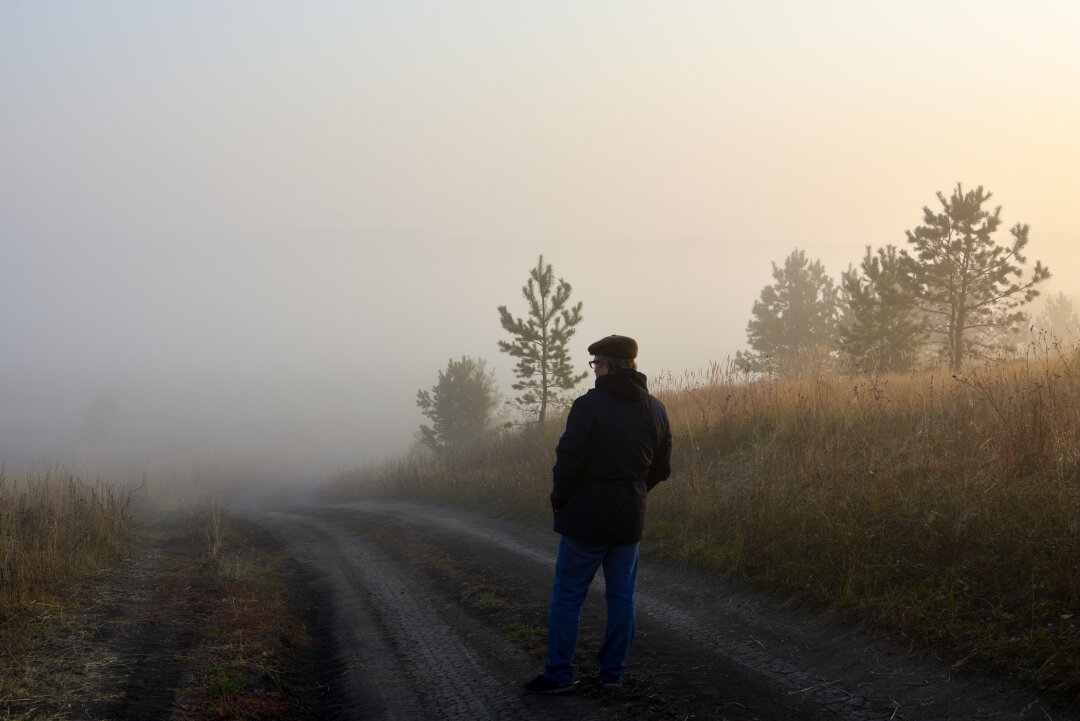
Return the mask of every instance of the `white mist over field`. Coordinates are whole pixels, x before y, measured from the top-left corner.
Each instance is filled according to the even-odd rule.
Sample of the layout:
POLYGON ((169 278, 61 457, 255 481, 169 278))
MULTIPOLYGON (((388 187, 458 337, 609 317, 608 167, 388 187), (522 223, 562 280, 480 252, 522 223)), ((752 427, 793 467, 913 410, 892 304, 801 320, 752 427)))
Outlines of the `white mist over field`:
POLYGON ((1080 293, 1080 234, 1073 211, 1080 188, 1080 4, 1073 2, 756 3, 395 2, 84 3, 45 1, 0 3, 0 460, 13 465, 45 460, 107 468, 216 459, 313 476, 402 454, 423 419, 414 401, 452 357, 485 358, 510 396, 512 360, 498 352, 498 304, 525 315, 520 289, 541 253, 585 305, 575 350, 584 370, 588 342, 612 332, 636 336, 646 373, 695 371, 742 350, 752 304, 777 264, 798 246, 836 278, 870 246, 901 245, 937 192, 983 184, 1003 207, 1004 225, 1031 224, 1030 263, 1041 259, 1054 273, 1044 292, 1080 293))

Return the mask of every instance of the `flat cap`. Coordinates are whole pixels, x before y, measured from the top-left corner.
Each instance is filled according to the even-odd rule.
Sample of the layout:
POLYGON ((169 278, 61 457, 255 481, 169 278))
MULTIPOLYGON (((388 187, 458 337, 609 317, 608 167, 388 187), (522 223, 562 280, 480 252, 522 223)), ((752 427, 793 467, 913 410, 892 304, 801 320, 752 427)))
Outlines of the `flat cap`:
POLYGON ((587 350, 591 354, 595 356, 604 356, 609 358, 631 360, 636 358, 638 351, 638 344, 633 338, 619 335, 610 335, 590 345, 587 350))

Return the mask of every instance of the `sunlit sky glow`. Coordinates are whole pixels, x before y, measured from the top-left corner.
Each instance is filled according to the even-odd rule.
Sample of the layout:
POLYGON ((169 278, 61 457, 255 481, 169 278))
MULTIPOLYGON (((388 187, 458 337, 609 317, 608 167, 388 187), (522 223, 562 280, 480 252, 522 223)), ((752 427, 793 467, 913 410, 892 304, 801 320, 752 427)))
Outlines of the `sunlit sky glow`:
POLYGON ((111 446, 164 448, 171 438, 258 454, 267 446, 320 466, 346 465, 405 449, 422 419, 414 400, 452 356, 485 357, 509 394, 511 359, 498 353, 497 304, 524 315, 520 289, 540 252, 572 286, 585 308, 575 353, 583 365, 587 343, 613 331, 636 336, 647 373, 695 371, 743 349, 751 306, 777 263, 799 246, 836 278, 870 246, 904 245, 904 231, 921 223, 921 208, 960 182, 993 190, 1006 224, 1031 224, 1029 258, 1043 260, 1054 274, 1047 291, 1080 295, 1080 234, 1072 213, 1080 187, 1080 3, 1074 2, 417 2, 67 2, 2 0, 0 9, 0 455, 68 458, 85 450, 102 403, 112 411, 111 446))

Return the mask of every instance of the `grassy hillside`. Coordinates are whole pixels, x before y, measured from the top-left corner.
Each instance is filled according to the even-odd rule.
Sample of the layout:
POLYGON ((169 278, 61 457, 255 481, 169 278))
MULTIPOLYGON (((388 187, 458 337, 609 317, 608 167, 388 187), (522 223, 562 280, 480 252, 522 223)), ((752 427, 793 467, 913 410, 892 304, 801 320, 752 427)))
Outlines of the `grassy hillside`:
MULTIPOLYGON (((1080 694, 1080 398, 1080 360, 1076 352, 1045 348, 1025 360, 972 367, 955 376, 941 369, 905 375, 833 376, 824 374, 750 381, 719 365, 704 374, 653 381, 671 417, 675 440, 673 477, 650 495, 649 522, 643 551, 744 578, 760 586, 810 603, 848 610, 867 621, 954 649, 969 663, 999 666, 1030 685, 1067 694, 1080 694)), ((394 495, 465 506, 546 524, 550 471, 562 422, 558 418, 541 430, 505 435, 465 456, 449 459, 411 458, 342 475, 331 486, 340 496, 394 495)))

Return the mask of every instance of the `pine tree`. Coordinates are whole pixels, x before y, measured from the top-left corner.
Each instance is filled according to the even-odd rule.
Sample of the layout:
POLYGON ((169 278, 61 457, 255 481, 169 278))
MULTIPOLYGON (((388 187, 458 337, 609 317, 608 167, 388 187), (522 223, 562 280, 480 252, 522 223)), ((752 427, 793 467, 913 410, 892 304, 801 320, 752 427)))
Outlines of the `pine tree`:
POLYGON ((821 350, 831 352, 836 344, 837 320, 837 290, 833 281, 826 273, 820 261, 808 261, 803 251, 796 249, 787 257, 782 268, 772 262, 774 284, 766 286, 752 308, 752 317, 747 326, 748 341, 754 353, 740 351, 736 355, 736 365, 747 371, 772 372, 795 365, 806 353, 821 350))
POLYGON ((417 391, 417 405, 432 422, 432 426, 421 425, 421 443, 439 453, 456 453, 476 443, 494 424, 495 413, 500 397, 493 371, 488 371, 484 360, 463 356, 459 361, 449 360, 445 371, 439 371, 437 383, 428 391, 417 391))
POLYGON ((852 267, 841 276, 841 304, 844 312, 839 327, 840 346, 856 368, 879 371, 896 371, 910 369, 917 355, 925 324, 915 313, 915 287, 902 257, 895 246, 890 245, 873 253, 868 245, 860 265, 861 273, 852 267))
POLYGON ((528 318, 514 318, 505 305, 498 307, 502 328, 513 336, 513 341, 498 341, 499 350, 519 359, 513 371, 520 380, 511 387, 523 393, 515 399, 523 410, 537 413, 540 426, 544 423, 549 407, 560 400, 559 391, 569 391, 588 376, 587 372, 575 376, 568 354, 568 343, 575 333, 575 327, 582 319, 582 302, 568 308, 572 288, 562 277, 555 281, 552 265, 546 264, 541 254, 536 267, 530 271, 529 278, 522 291, 529 308, 528 318))
POLYGON ((943 211, 936 213, 924 206, 924 224, 906 234, 915 256, 903 253, 910 263, 918 288, 919 308, 928 315, 930 331, 938 341, 951 369, 958 371, 966 358, 989 351, 990 338, 1015 333, 1028 316, 1018 308, 1034 299, 1039 293, 1036 286, 1050 277, 1050 271, 1037 260, 1030 279, 1023 280, 1023 267, 1027 262, 1023 252, 1029 241, 1029 225, 1018 223, 1011 228, 1012 242, 1000 246, 993 237, 1001 224, 1000 205, 992 213, 982 207, 993 195, 980 187, 966 193, 959 183, 950 198, 936 193, 943 211))

